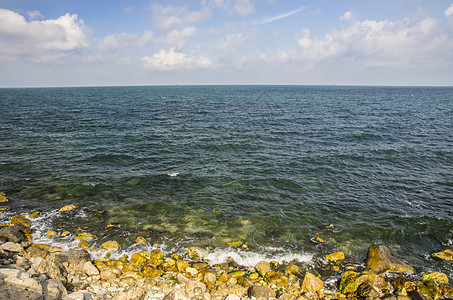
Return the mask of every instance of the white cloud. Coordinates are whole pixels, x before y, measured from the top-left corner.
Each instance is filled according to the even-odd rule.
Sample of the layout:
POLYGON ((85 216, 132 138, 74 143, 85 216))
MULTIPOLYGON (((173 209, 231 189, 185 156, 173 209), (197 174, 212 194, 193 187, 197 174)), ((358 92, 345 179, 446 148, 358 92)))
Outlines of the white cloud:
POLYGON ((123 49, 127 47, 132 43, 136 43, 139 39, 136 35, 132 34, 120 33, 122 34, 109 35, 105 37, 100 40, 99 41, 96 46, 99 51, 106 52, 116 51, 120 49, 123 49))
POLYGON ((180 50, 189 42, 196 33, 196 28, 192 26, 189 26, 184 28, 180 30, 175 29, 167 33, 165 40, 166 45, 179 51, 180 50))
POLYGON ((0 9, 0 61, 13 61, 19 58, 38 59, 42 56, 48 55, 58 57, 59 52, 68 52, 88 47, 90 44, 88 37, 88 30, 75 13, 71 15, 68 13, 56 19, 50 19, 42 21, 35 21, 27 22, 23 16, 13 11, 5 9, 0 9))
POLYGON ((197 11, 190 11, 185 7, 167 6, 163 6, 159 4, 152 5, 153 13, 152 19, 157 28, 163 31, 168 31, 179 27, 183 27, 188 25, 202 22, 210 18, 212 14, 211 10, 206 6, 197 11))
POLYGON ((27 11, 27 14, 31 20, 39 19, 43 19, 44 17, 38 10, 35 10, 31 11, 27 11))
MULTIPOLYGON (((334 29, 322 39, 311 39, 309 29, 304 29, 295 37, 300 48, 286 51, 285 55, 280 54, 281 57, 298 61, 317 62, 331 60, 340 61, 344 59, 356 61, 364 66, 380 66, 420 64, 431 64, 435 62, 440 63, 444 60, 451 59, 452 54, 445 49, 451 49, 452 41, 443 31, 439 20, 426 17, 418 19, 404 19, 393 22, 385 20, 381 21, 367 20, 361 22, 357 21, 347 22, 341 29, 334 29)), ((349 14, 345 14, 343 18, 349 20, 349 14)))
POLYGON ((242 17, 244 17, 254 12, 254 4, 252 0, 236 0, 234 6, 234 10, 236 14, 242 17))
POLYGON ((350 11, 348 11, 344 13, 340 18, 340 20, 351 20, 353 17, 354 16, 352 12, 350 11))
POLYGON ((451 6, 447 8, 444 13, 446 17, 449 17, 453 15, 453 4, 451 5, 449 5, 451 6))
POLYGON ((171 48, 167 50, 163 49, 154 54, 151 57, 147 56, 143 57, 142 60, 144 67, 149 70, 157 70, 161 71, 166 70, 189 69, 194 69, 207 68, 212 66, 211 60, 205 56, 189 56, 188 54, 178 51, 174 48, 171 48))

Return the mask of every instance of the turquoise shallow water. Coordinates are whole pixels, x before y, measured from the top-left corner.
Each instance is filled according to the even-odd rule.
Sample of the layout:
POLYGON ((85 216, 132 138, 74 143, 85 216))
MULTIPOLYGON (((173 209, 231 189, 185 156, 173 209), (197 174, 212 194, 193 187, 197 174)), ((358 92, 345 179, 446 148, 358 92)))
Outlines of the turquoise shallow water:
POLYGON ((63 230, 86 226, 103 240, 115 238, 127 245, 140 234, 151 240, 177 245, 226 248, 229 242, 242 241, 253 251, 283 251, 317 253, 338 249, 360 260, 370 243, 384 243, 409 262, 423 269, 434 265, 452 275, 451 267, 432 260, 428 254, 453 246, 453 88, 429 87, 247 86, 178 86, 174 87, 119 87, 0 89, 1 123, 0 188, 10 200, 6 215, 37 210, 46 216, 46 226, 63 230), (78 204, 79 210, 66 214, 55 213, 59 208, 70 203, 78 204), (322 247, 310 241, 319 235, 327 242, 322 247), (108 224, 115 224, 119 228, 107 231, 103 229, 108 224), (335 224, 334 230, 320 229, 325 224, 335 224))

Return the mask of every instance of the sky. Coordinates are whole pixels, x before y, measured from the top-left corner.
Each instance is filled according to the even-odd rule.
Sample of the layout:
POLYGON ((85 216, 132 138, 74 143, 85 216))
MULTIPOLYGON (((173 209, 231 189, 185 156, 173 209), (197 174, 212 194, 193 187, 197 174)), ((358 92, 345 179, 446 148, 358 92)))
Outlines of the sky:
POLYGON ((453 0, 281 0, 134 0, 0 0, 0 87, 164 85, 258 84, 311 85, 392 85, 453 86, 453 0))

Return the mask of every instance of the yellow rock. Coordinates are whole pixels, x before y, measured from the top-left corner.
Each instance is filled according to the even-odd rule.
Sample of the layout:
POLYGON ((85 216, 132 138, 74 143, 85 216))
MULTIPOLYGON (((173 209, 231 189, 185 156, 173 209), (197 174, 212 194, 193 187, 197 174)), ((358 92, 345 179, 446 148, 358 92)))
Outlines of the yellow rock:
POLYGON ((22 215, 17 215, 12 217, 10 222, 11 224, 15 224, 18 223, 23 225, 27 227, 30 227, 31 225, 31 221, 29 219, 22 215))
POLYGON ((2 207, 1 206, 0 211, 3 211, 9 209, 8 207, 2 207))
POLYGON ((55 237, 57 234, 57 232, 52 230, 50 230, 47 232, 47 236, 50 237, 55 237))
POLYGON ((27 233, 23 233, 24 236, 26 240, 31 242, 32 241, 32 237, 31 234, 27 233))
POLYGON ((292 264, 288 265, 285 269, 285 273, 290 274, 294 274, 299 273, 299 269, 298 266, 294 265, 295 264, 292 264))
POLYGON ((259 278, 259 274, 258 272, 254 272, 249 275, 249 279, 253 280, 257 280, 259 278))
POLYGON ((434 253, 433 252, 432 256, 445 260, 449 261, 453 260, 453 250, 449 249, 446 249, 440 252, 434 253))
POLYGON ((41 244, 33 243, 32 246, 46 251, 50 249, 50 246, 45 244, 41 244))
POLYGON ((336 272, 339 272, 340 270, 339 266, 332 266, 332 270, 336 272))
POLYGON ((162 275, 163 271, 159 270, 149 266, 145 265, 140 272, 140 273, 143 277, 150 278, 155 278, 161 275, 162 275))
POLYGON ((90 244, 84 240, 81 240, 79 244, 78 243, 78 247, 85 248, 89 248, 90 246, 90 244))
POLYGON ((164 259, 164 254, 161 249, 154 249, 156 250, 152 250, 150 254, 150 259, 164 259))
POLYGON ((439 284, 448 284, 448 278, 446 274, 439 272, 433 272, 429 273, 425 273, 422 277, 424 281, 432 281, 439 284))
POLYGON ((119 260, 123 262, 126 263, 129 261, 128 256, 129 255, 125 254, 118 259, 119 260))
POLYGON ((93 247, 89 249, 92 251, 96 251, 100 249, 97 247, 93 247))
POLYGON ((10 223, 8 222, 4 223, 0 223, 0 227, 5 227, 10 226, 10 223))
POLYGON ((117 250, 119 249, 119 245, 116 241, 112 240, 114 241, 108 241, 102 244, 101 247, 106 250, 117 250))
POLYGON ((176 262, 176 266, 179 272, 185 272, 185 270, 186 270, 188 266, 189 268, 189 263, 187 261, 181 260, 177 260, 176 262))
POLYGON ((288 285, 288 277, 285 276, 277 272, 271 271, 270 271, 266 273, 265 278, 268 283, 272 285, 273 284, 274 284, 279 288, 281 288, 288 285))
POLYGON ((320 237, 316 237, 315 240, 316 242, 320 243, 324 243, 325 241, 320 237))
POLYGON ((68 205, 66 205, 62 207, 59 211, 59 212, 63 212, 70 211, 77 208, 76 207, 76 206, 72 204, 68 205))
POLYGON ((135 240, 135 243, 139 243, 142 244, 147 242, 145 238, 140 236, 135 240))
POLYGON ((124 264, 124 262, 117 260, 111 260, 108 265, 111 266, 115 267, 119 269, 123 269, 122 268, 124 264))
POLYGON ((144 264, 147 260, 147 258, 143 256, 138 253, 134 253, 133 255, 132 253, 131 259, 128 261, 132 264, 139 265, 144 264))
POLYGON ((100 270, 103 268, 107 267, 107 264, 104 262, 100 260, 96 259, 97 260, 93 260, 95 261, 93 262, 96 267, 100 270))
POLYGON ((341 261, 345 259, 345 256, 343 252, 335 252, 327 255, 325 255, 325 259, 329 261, 335 262, 336 263, 341 261))
POLYGON ((228 245, 232 247, 237 248, 243 245, 244 244, 240 241, 235 241, 237 242, 227 242, 228 245))
POLYGON ((144 257, 149 257, 150 254, 146 251, 140 251, 136 253, 144 257))
POLYGON ((133 272, 137 272, 139 271, 139 267, 137 265, 130 263, 126 263, 124 264, 123 265, 123 271, 126 272, 130 271, 133 272))
POLYGON ((316 292, 321 290, 324 286, 324 282, 319 278, 315 276, 309 272, 306 272, 302 283, 301 290, 304 292, 316 292))
POLYGON ((270 264, 271 268, 275 270, 276 270, 278 269, 280 265, 279 262, 275 261, 271 261, 270 264))
POLYGON ((65 237, 71 234, 69 231, 65 231, 63 232, 62 232, 60 236, 63 237, 65 237))
POLYGON ((34 211, 36 212, 31 212, 33 213, 29 214, 29 218, 34 218, 38 217, 39 213, 38 211, 34 211))
POLYGON ((0 193, 0 202, 8 202, 8 200, 5 195, 4 193, 0 193))
POLYGON ((262 261, 258 263, 257 264, 255 267, 256 271, 263 277, 264 277, 266 273, 270 271, 271 268, 270 263, 265 261, 262 261))
POLYGON ((200 257, 197 251, 197 249, 192 247, 193 248, 188 248, 187 253, 188 251, 188 255, 191 259, 198 260, 200 259, 200 257))
POLYGON ((50 252, 57 252, 62 251, 62 248, 60 247, 51 247, 50 250, 50 252))
POLYGON ((75 237, 74 238, 75 240, 84 239, 92 239, 97 238, 92 234, 87 232, 83 232, 79 234, 75 237))

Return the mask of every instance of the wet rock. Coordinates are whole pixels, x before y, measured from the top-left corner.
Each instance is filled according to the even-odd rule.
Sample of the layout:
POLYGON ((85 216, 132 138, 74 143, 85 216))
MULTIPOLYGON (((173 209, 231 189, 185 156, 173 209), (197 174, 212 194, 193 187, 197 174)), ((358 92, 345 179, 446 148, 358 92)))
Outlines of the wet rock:
POLYGON ((264 277, 266 273, 270 271, 271 269, 270 263, 269 263, 265 261, 260 261, 255 267, 256 271, 263 277, 264 277))
POLYGON ((453 287, 445 284, 440 284, 439 287, 443 294, 446 298, 453 299, 453 287))
POLYGON ((309 272, 306 272, 302 283, 301 290, 304 292, 316 292, 321 290, 324 286, 324 282, 319 278, 315 276, 309 272))
POLYGON ((10 242, 6 242, 8 243, 3 244, 0 246, 0 250, 2 250, 12 252, 19 253, 25 250, 23 248, 20 244, 10 242))
POLYGON ((7 226, 9 227, 4 227, 0 229, 0 240, 8 241, 14 243, 18 243, 25 240, 25 238, 23 234, 19 232, 19 230, 13 226, 7 226))
POLYGON ((449 249, 445 249, 445 250, 435 253, 432 254, 432 256, 437 258, 449 261, 452 261, 453 259, 453 250, 449 249))
POLYGON ((227 274, 234 278, 239 279, 237 278, 243 277, 247 274, 245 273, 247 272, 241 270, 230 272, 227 274))
POLYGON ((97 237, 92 234, 88 232, 81 232, 83 233, 79 233, 76 237, 75 235, 74 240, 85 239, 93 239, 97 237))
POLYGON ((131 259, 128 261, 132 264, 134 264, 138 266, 145 263, 147 260, 147 258, 137 253, 133 253, 135 254, 132 254, 131 259))
POLYGON ((100 272, 100 278, 103 280, 108 280, 117 278, 121 276, 122 275, 122 271, 117 268, 109 266, 108 267, 102 268, 100 272))
POLYGON ((66 205, 59 209, 59 212, 65 212, 70 211, 77 208, 76 207, 74 204, 69 204, 71 205, 66 205))
POLYGON ((248 289, 248 296, 250 297, 254 297, 258 300, 259 299, 265 299, 274 298, 277 296, 276 295, 275 291, 270 288, 266 286, 253 286, 248 289))
POLYGON ((396 279, 392 281, 391 285, 395 290, 396 295, 401 296, 408 296, 408 293, 415 290, 417 285, 413 282, 401 276, 396 279))
POLYGON ((179 272, 185 272, 186 269, 190 266, 188 262, 183 260, 177 260, 176 262, 176 266, 179 272))
POLYGON ((287 266, 284 271, 287 274, 295 274, 299 273, 299 269, 297 265, 291 264, 287 266))
POLYGON ((335 253, 328 254, 324 257, 326 260, 331 261, 337 263, 345 259, 345 256, 343 252, 333 252, 335 253))
POLYGON ((265 278, 268 283, 272 285, 273 284, 274 284, 279 288, 281 288, 288 285, 288 277, 285 276, 277 272, 270 271, 266 273, 265 278))
POLYGON ((6 194, 2 192, 1 194, 0 192, 0 202, 8 202, 8 200, 5 195, 6 194))
POLYGON ((11 218, 10 224, 14 224, 18 223, 23 225, 27 227, 30 227, 32 223, 30 222, 32 221, 22 215, 16 215, 12 217, 11 218))
POLYGON ((11 225, 15 228, 20 232, 23 234, 24 234, 24 236, 32 233, 32 229, 31 228, 26 226, 21 223, 16 223, 13 225, 11 225))
POLYGON ((414 272, 415 270, 410 266, 392 256, 389 249, 385 246, 380 244, 374 244, 369 247, 366 260, 366 268, 367 270, 377 274, 380 274, 387 271, 390 272, 414 272))
POLYGON ((346 271, 341 278, 339 288, 341 292, 345 294, 352 293, 356 292, 356 291, 361 284, 365 282, 382 294, 388 294, 392 288, 389 282, 384 278, 378 275, 371 273, 365 272, 361 274, 353 271, 346 271))
POLYGON ((423 280, 426 281, 432 281, 439 284, 448 284, 448 278, 446 274, 439 272, 432 272, 430 273, 424 273, 422 276, 423 280))
POLYGON ((119 244, 115 241, 108 241, 104 243, 100 246, 104 249, 107 250, 118 250, 119 248, 119 244))
MULTIPOLYGON (((424 284, 420 282, 416 282, 418 290, 421 294, 428 297, 432 299, 439 299, 442 293, 440 289, 435 283, 431 281, 428 281, 424 283, 424 284)), ((412 292, 410 295, 411 295, 412 298, 412 292)))
POLYGON ((161 275, 162 275, 163 271, 161 270, 159 270, 151 266, 147 265, 146 265, 141 269, 140 274, 144 277, 151 278, 155 278, 161 275))

